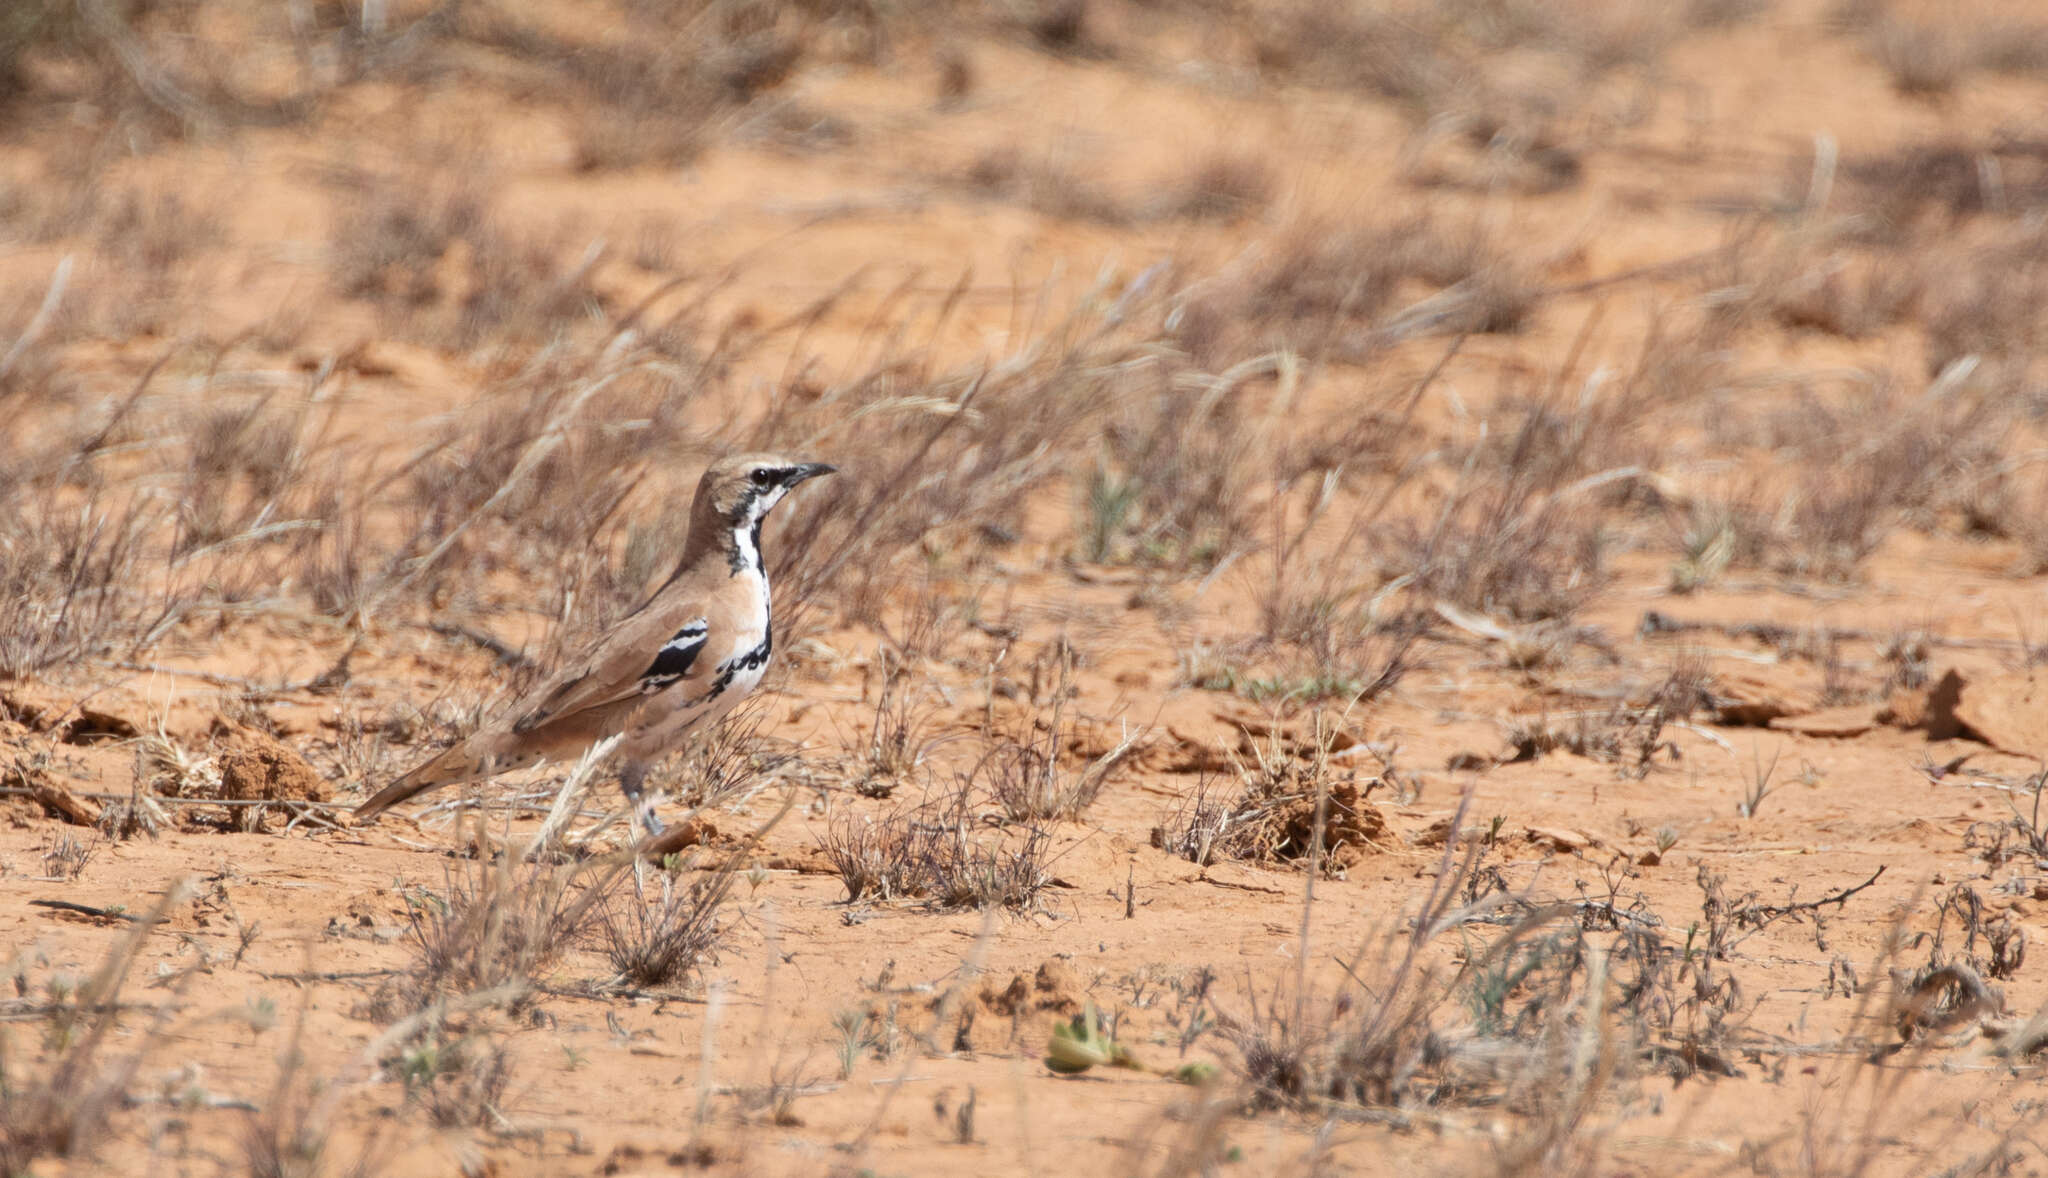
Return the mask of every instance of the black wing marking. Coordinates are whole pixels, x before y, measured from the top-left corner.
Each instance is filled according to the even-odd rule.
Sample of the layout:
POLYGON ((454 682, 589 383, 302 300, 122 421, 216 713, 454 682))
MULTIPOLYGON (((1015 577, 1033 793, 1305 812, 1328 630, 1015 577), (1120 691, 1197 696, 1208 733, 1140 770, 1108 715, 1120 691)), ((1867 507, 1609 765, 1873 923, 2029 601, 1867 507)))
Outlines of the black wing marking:
POLYGON ((686 675, 706 643, 708 629, 706 619, 698 618, 686 624, 666 643, 662 646, 649 666, 639 677, 637 689, 640 694, 653 694, 677 682, 686 675))

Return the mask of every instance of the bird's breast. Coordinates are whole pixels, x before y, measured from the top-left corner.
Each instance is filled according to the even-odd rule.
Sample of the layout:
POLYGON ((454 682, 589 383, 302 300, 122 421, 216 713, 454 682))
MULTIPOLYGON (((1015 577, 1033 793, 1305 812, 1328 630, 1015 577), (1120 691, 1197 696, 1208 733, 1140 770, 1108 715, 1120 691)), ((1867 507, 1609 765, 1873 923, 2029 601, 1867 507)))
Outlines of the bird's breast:
POLYGON ((766 576, 756 574, 741 588, 745 601, 725 636, 727 640, 713 668, 711 678, 702 696, 690 703, 694 706, 721 713, 753 690, 763 677, 772 653, 773 632, 766 576))
POLYGON ((728 655, 718 666, 715 682, 722 683, 726 692, 735 696, 742 696, 751 691, 761 680, 771 656, 773 646, 772 625, 765 622, 758 630, 736 642, 728 655))

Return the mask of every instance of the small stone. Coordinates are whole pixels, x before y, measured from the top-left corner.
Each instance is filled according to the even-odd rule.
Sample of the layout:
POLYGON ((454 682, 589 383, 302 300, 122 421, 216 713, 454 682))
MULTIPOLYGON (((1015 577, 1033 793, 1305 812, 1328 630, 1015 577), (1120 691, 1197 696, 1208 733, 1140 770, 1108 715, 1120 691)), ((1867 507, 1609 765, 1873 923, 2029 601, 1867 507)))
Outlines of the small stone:
POLYGON ((1562 853, 1572 853, 1600 845, 1600 841, 1586 832, 1563 828, 1541 827, 1529 827, 1525 833, 1526 839, 1532 844, 1562 853))
POLYGON ((1804 715, 1783 717, 1772 720, 1768 726, 1775 730, 1822 738, 1847 739, 1864 735, 1876 727, 1878 710, 1868 705, 1854 705, 1827 709, 1804 715))

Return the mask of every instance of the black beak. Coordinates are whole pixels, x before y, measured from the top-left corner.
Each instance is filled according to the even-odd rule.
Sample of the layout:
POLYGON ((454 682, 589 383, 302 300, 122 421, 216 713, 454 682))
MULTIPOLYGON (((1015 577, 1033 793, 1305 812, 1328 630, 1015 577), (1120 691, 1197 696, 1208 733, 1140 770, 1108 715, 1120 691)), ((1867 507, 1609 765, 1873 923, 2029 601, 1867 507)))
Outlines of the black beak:
POLYGON ((834 473, 838 468, 830 464, 816 462, 799 464, 789 468, 789 472, 784 485, 792 487, 808 479, 818 476, 834 473))

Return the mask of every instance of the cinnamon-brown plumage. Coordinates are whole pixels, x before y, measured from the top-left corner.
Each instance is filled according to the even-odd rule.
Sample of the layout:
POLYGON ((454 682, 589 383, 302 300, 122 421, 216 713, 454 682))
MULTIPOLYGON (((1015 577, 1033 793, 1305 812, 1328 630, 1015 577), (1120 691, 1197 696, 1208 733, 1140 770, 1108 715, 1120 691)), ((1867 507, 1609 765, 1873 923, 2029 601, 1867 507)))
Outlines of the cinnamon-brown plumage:
MULTIPOLYGON (((719 718, 758 683, 773 650, 769 585, 760 554, 760 522, 792 486, 835 468, 778 455, 752 454, 722 460, 708 469, 697 487, 687 539, 673 574, 643 605, 561 670, 477 732, 399 778, 358 807, 356 817, 366 819, 431 789, 577 755, 599 741, 619 736, 620 783, 636 812, 641 811, 640 786, 651 763, 691 731, 719 718)), ((653 830, 660 827, 650 812, 642 815, 653 830)))

